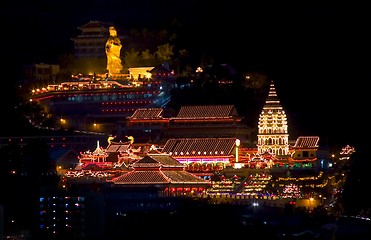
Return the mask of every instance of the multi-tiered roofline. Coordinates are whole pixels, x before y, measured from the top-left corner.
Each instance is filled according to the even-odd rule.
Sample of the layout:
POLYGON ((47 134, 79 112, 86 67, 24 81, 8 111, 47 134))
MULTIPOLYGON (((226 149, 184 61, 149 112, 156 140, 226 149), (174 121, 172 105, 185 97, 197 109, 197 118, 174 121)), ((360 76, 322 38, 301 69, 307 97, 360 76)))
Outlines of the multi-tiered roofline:
POLYGON ((277 95, 274 83, 271 80, 270 86, 269 93, 259 117, 258 128, 258 143, 257 145, 259 154, 263 154, 267 152, 280 156, 289 155, 289 145, 288 140, 289 136, 288 131, 288 124, 286 115, 281 104, 277 95))

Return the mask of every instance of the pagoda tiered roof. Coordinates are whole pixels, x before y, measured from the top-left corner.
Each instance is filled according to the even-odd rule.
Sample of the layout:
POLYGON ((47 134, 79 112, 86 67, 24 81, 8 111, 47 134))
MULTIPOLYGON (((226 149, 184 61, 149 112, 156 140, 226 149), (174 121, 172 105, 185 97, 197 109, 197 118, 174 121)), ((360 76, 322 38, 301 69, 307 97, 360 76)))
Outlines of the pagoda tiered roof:
POLYGON ((108 32, 108 27, 112 25, 113 24, 109 22, 99 21, 89 21, 89 22, 77 28, 80 29, 107 29, 107 34, 108 32))
POLYGON ((283 109, 280 102, 279 98, 278 98, 274 83, 271 80, 268 96, 266 99, 265 104, 263 107, 263 111, 266 110, 273 110, 273 109, 277 111, 283 111, 283 109))

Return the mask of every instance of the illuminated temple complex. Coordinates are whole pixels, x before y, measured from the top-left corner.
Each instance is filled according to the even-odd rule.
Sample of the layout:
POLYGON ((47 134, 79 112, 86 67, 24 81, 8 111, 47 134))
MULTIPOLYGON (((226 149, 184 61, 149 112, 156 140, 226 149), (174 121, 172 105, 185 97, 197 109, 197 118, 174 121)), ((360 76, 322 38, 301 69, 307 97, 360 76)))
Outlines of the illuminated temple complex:
MULTIPOLYGON (((129 73, 113 72, 85 75, 73 75, 71 80, 36 89, 32 92, 30 100, 40 103, 50 115, 60 119, 61 129, 75 128, 80 133, 93 133, 100 139, 113 129, 117 135, 110 134, 105 145, 97 140, 94 148, 77 151, 77 157, 67 163, 62 156, 57 161, 57 172, 61 176, 59 186, 61 191, 43 192, 44 196, 40 197, 40 229, 45 236, 52 237, 69 232, 84 235, 88 225, 91 232, 99 234, 100 229, 106 227, 112 231, 121 231, 124 225, 121 221, 134 212, 167 211, 174 214, 185 199, 205 201, 213 204, 226 203, 242 205, 264 204, 265 206, 284 207, 291 204, 313 210, 316 206, 323 205, 335 198, 339 186, 345 179, 333 170, 333 164, 345 165, 355 150, 349 146, 343 148, 339 159, 335 159, 327 150, 320 149, 320 136, 300 136, 295 139, 290 139, 287 116, 277 94, 274 82, 270 82, 269 90, 255 127, 247 126, 234 105, 229 104, 181 106, 178 111, 165 107, 171 98, 170 91, 176 85, 173 72, 164 63, 162 66, 129 68, 129 73), (124 136, 128 139, 119 141, 124 136)), ((83 33, 74 39, 76 57, 105 57, 102 47, 107 40, 108 26, 96 21, 92 21, 80 27, 83 33)), ((52 136, 49 146, 66 146, 65 137, 58 141, 52 136)), ((87 139, 79 138, 76 142, 87 144, 87 139)))
MULTIPOLYGON (((129 132, 134 136, 142 134, 143 128, 152 133, 157 131, 165 136, 163 144, 137 143, 133 140, 124 142, 110 141, 106 148, 101 147, 98 142, 97 147, 94 151, 81 153, 78 166, 79 172, 94 165, 96 169, 103 170, 108 167, 119 172, 105 179, 110 182, 124 172, 135 171, 135 164, 153 154, 161 154, 182 165, 184 171, 205 180, 214 181, 216 174, 221 182, 220 176, 229 177, 236 175, 244 176, 240 181, 241 186, 247 184, 249 176, 266 176, 264 190, 275 179, 276 183, 274 185, 283 187, 288 179, 297 181, 296 172, 300 171, 301 176, 307 175, 309 179, 314 180, 308 185, 318 184, 328 181, 323 173, 329 166, 327 156, 323 156, 318 153, 320 138, 316 136, 299 136, 293 144, 289 145, 288 125, 285 113, 278 99, 273 82, 271 82, 267 99, 258 121, 258 128, 259 132, 256 147, 246 147, 249 143, 247 137, 253 132, 247 128, 241 132, 241 119, 232 105, 196 106, 183 106, 175 117, 163 117, 163 108, 145 108, 137 109, 132 115, 128 117, 125 132, 129 132)), ((235 193, 245 193, 244 187, 234 189, 235 193)), ((141 176, 147 175, 135 175, 138 181, 142 183, 141 176)), ((67 174, 74 177, 74 170, 67 174)), ((143 168, 141 172, 148 170, 150 168, 143 168)), ((148 185, 152 184, 143 179, 148 185)), ((310 193, 303 192, 303 196, 310 193)))
POLYGON ((29 76, 28 82, 33 82, 38 87, 31 90, 30 101, 38 102, 48 113, 50 118, 61 119, 61 125, 65 128, 73 128, 82 131, 96 131, 109 132, 116 129, 116 123, 124 117, 131 116, 138 108, 155 107, 163 107, 169 100, 169 92, 174 84, 174 73, 165 62, 160 66, 138 67, 131 67, 124 71, 121 61, 121 40, 114 26, 110 22, 91 21, 77 28, 82 33, 71 39, 74 43, 74 57, 79 61, 106 58, 106 71, 102 71, 99 63, 79 64, 85 65, 90 69, 70 69, 73 73, 70 79, 56 80, 56 69, 52 76, 45 74, 52 71, 41 64, 28 68, 29 76), (49 80, 43 80, 43 72, 49 80), (38 86, 42 83, 50 83, 43 86, 38 86))
MULTIPOLYGON (((92 187, 99 189, 95 195, 103 203, 93 212, 104 211, 109 229, 113 231, 117 223, 125 221, 127 214, 140 211, 175 211, 184 204, 185 199, 196 199, 216 204, 220 203, 239 204, 263 204, 267 206, 282 207, 291 204, 311 209, 332 200, 342 179, 331 170, 333 162, 329 154, 320 150, 319 136, 299 136, 293 143, 289 144, 288 125, 284 111, 279 101, 272 81, 267 99, 258 120, 258 130, 256 146, 252 147, 248 138, 254 132, 250 129, 241 127, 241 119, 232 105, 200 106, 185 106, 173 117, 163 115, 163 108, 139 108, 127 117, 126 125, 122 126, 123 132, 130 133, 125 142, 109 139, 106 147, 97 142, 96 150, 81 152, 74 169, 65 169, 59 171, 62 176, 61 185, 65 191, 75 197, 78 204, 84 203, 88 206, 92 198, 82 196, 90 196, 92 187), (137 135, 143 136, 147 131, 165 136, 162 143, 136 142, 137 135)), ((348 146, 343 148, 339 164, 345 164, 355 149, 348 146)), ((45 215, 52 217, 55 210, 46 208, 42 201, 41 206, 45 215)), ((53 221, 45 221, 45 234, 52 234, 49 229, 53 226, 53 221)), ((58 231, 68 231, 66 227, 60 227, 58 231)), ((102 221, 102 217, 94 217, 95 221, 102 221)), ((65 209, 61 209, 61 216, 66 215, 65 209)))

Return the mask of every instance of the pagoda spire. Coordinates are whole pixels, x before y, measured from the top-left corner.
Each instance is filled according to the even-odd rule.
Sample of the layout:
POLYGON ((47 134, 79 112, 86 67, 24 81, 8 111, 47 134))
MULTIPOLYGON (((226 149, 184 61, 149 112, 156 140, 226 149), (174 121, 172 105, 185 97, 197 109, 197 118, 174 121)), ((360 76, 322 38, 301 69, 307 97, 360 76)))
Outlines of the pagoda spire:
POLYGON ((282 109, 281 105, 276 92, 275 86, 273 80, 272 80, 270 84, 268 96, 265 102, 265 107, 277 107, 282 109))
POLYGON ((287 118, 277 95, 276 89, 273 81, 271 81, 269 89, 268 96, 266 100, 260 115, 259 114, 258 129, 258 143, 257 145, 259 154, 263 154, 267 152, 280 156, 284 155, 288 155, 289 149, 288 138, 289 136, 288 131, 288 127, 287 118))

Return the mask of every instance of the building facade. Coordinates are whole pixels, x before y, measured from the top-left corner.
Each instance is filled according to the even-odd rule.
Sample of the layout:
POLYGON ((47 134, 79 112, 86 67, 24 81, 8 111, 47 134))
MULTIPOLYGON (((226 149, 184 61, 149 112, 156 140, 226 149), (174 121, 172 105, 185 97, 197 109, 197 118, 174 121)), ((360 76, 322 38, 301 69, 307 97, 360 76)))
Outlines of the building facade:
POLYGON ((57 80, 58 75, 60 72, 60 66, 57 64, 53 64, 40 63, 36 64, 32 64, 23 66, 24 76, 24 83, 29 84, 31 84, 37 86, 44 86, 48 84, 52 84, 56 82, 57 80))
POLYGON ((140 140, 140 136, 144 136, 145 140, 149 140, 159 142, 163 144, 169 139, 174 138, 238 138, 244 145, 252 145, 252 135, 255 130, 242 123, 242 118, 238 113, 236 109, 233 105, 199 105, 197 106, 182 106, 178 112, 174 112, 166 113, 163 108, 156 108, 138 109, 133 115, 126 118, 126 124, 121 126, 119 132, 125 132, 130 135, 139 136, 136 138, 140 140))

